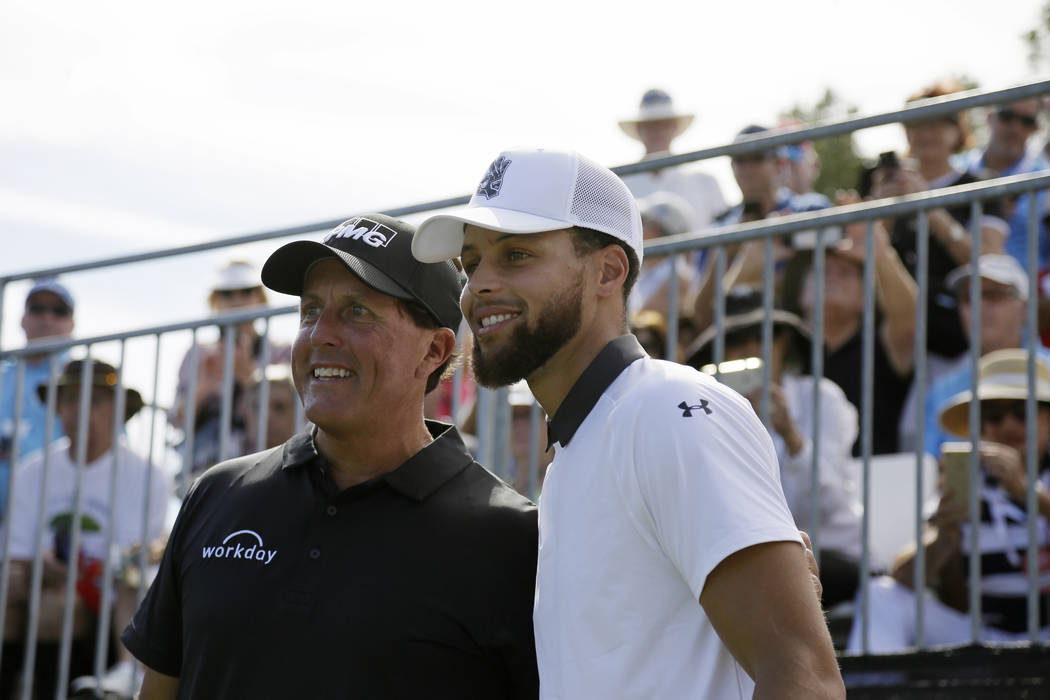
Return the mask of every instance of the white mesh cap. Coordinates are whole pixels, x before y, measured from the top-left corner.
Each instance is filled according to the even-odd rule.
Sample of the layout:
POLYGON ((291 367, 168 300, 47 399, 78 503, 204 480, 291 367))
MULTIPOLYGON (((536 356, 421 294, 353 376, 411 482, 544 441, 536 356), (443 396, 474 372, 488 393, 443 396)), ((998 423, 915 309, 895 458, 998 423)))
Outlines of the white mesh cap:
POLYGON ((641 261, 644 254, 641 223, 635 199, 624 183, 610 170, 574 152, 532 149, 505 151, 490 164, 465 210, 458 213, 431 216, 419 225, 412 246, 413 255, 422 262, 436 262, 456 257, 461 253, 465 223, 506 233, 525 234, 579 226, 603 232, 627 243, 641 261))

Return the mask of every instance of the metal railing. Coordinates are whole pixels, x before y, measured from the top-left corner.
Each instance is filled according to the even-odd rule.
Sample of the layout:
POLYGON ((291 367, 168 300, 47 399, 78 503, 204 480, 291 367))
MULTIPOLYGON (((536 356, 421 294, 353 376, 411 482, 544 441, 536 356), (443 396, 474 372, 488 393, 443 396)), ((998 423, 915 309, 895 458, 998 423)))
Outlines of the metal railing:
MULTIPOLYGON (((763 240, 763 304, 765 311, 761 339, 764 372, 759 411, 768 425, 770 406, 773 288, 773 240, 796 233, 864 222, 868 228, 863 270, 864 296, 861 427, 863 498, 860 616, 866 652, 869 621, 869 509, 867 501, 871 469, 875 288, 873 220, 915 215, 918 233, 915 383, 926 386, 928 210, 969 202, 973 208, 972 221, 980 221, 981 201, 1050 188, 1050 174, 1027 174, 899 197, 662 238, 646 244, 646 256, 680 256, 700 250, 713 250, 714 324, 719 330, 712 345, 715 364, 725 357, 725 288, 729 245, 763 240)), ((158 419, 168 421, 157 393, 162 338, 178 332, 192 331, 186 411, 181 425, 184 438, 180 494, 188 487, 195 438, 194 419, 200 352, 196 331, 209 327, 219 327, 223 353, 219 457, 233 456, 229 436, 234 408, 233 329, 239 324, 257 321, 265 325, 259 362, 265 368, 269 354, 269 319, 296 311, 294 307, 244 310, 216 317, 79 339, 39 343, 30 348, 0 349, 0 359, 17 362, 16 395, 21 395, 28 356, 48 357, 46 444, 52 445, 57 396, 58 357, 71 349, 82 348, 90 365, 94 349, 111 342, 119 345, 116 416, 122 416, 127 341, 139 338, 154 338, 153 389, 148 406, 151 436, 146 446, 148 464, 154 463, 152 432, 158 419)), ((762 135, 736 143, 615 168, 620 175, 646 171, 717 157, 739 155, 913 119, 925 119, 966 109, 1050 93, 1050 80, 994 91, 974 91, 918 103, 902 110, 762 135)), ((327 230, 342 221, 334 220, 232 237, 199 244, 0 275, 0 315, 8 282, 135 263, 327 230)), ((510 418, 505 392, 478 391, 477 409, 480 460, 511 481, 509 448, 510 418)), ((43 569, 45 524, 42 501, 36 526, 37 551, 32 562, 23 665, 27 678, 21 697, 30 698, 43 569)), ((1036 211, 1033 197, 1029 212, 1028 385, 1034 385, 1034 351, 1037 341, 1035 245, 1036 211)), ((528 411, 529 451, 527 474, 519 482, 534 497, 541 482, 540 455, 543 430, 541 410, 534 403, 528 411)), ((106 557, 94 671, 102 675, 114 595, 113 563, 106 557)), ((76 567, 71 566, 66 580, 59 680, 55 697, 63 697, 68 677, 76 567)), ((1027 451, 1029 560, 1036 561, 1035 435, 1029 430, 1027 451)), ((823 284, 815 285, 811 366, 814 377, 823 376, 823 284)), ((980 571, 976 562, 969 570, 972 639, 980 637, 980 571)), ((0 579, 0 629, 6 620, 11 564, 7 542, 11 528, 4 527, 4 556, 0 579)), ((1028 637, 1033 642, 1039 640, 1037 571, 1029 570, 1028 637)), ((921 440, 916 450, 916 542, 923 538, 923 451, 921 440)), ((388 210, 383 213, 401 216, 465 204, 469 197, 462 196, 388 210)), ((85 370, 80 388, 78 434, 85 435, 92 388, 85 370)), ((261 449, 268 409, 268 382, 263 382, 258 396, 256 449, 261 449)), ((138 564, 142 572, 147 568, 149 497, 144 503, 138 564)), ((16 404, 10 492, 5 513, 10 513, 17 474, 19 408, 16 404)), ((823 280, 827 245, 818 235, 813 254, 813 275, 823 280)), ((808 527, 816 549, 821 550, 819 503, 814 497, 808 527)), ((971 304, 971 346, 977 346, 982 304, 971 304)), ((978 466, 975 455, 971 460, 971 516, 976 517, 978 466)), ((79 484, 71 533, 73 552, 81 537, 79 484)), ((680 300, 675 283, 670 286, 667 319, 678 319, 680 300)), ((913 589, 924 590, 924 553, 918 548, 913 589)), ((924 647, 923 596, 916 596, 919 648, 924 647)), ((975 445, 980 433, 975 401, 970 414, 970 436, 975 445)), ((821 466, 814 448, 810 485, 816 494, 821 466)), ((119 464, 114 465, 110 492, 110 523, 113 516, 119 464)), ((1030 393, 1026 405, 1028 425, 1036 421, 1036 399, 1030 393)), ((677 333, 672 322, 667 339, 668 354, 677 349, 677 333)), ((79 441, 75 461, 81 470, 85 464, 84 441, 79 441)), ((814 446, 821 444, 820 422, 815 420, 811 439, 814 446)), ((453 391, 453 416, 458 412, 460 373, 453 391)), ((974 263, 981 252, 975 223, 972 253, 974 263)), ((925 401, 918 401, 918 424, 924 425, 925 401)), ((114 420, 114 446, 121 437, 121 420, 114 420)), ((971 280, 971 297, 980 300, 977 277, 971 280)), ((45 488, 51 449, 43 451, 45 488)), ((819 392, 814 392, 813 415, 820 415, 819 392)), ((0 669, 17 661, 0 656, 0 669)), ((303 425, 302 406, 298 406, 296 425, 303 425)), ((107 548, 112 544, 112 527, 106 529, 107 548)), ((976 355, 971 389, 976 390, 976 355)), ((138 599, 144 594, 140 580, 138 599)))

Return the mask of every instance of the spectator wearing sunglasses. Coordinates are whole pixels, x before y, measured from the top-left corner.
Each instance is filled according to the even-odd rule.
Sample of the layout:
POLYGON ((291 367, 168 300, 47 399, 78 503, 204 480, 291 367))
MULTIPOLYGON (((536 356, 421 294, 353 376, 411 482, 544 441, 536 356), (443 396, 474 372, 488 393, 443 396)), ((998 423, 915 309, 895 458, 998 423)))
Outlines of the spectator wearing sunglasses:
MULTIPOLYGON (((17 362, 13 358, 0 362, 0 519, 6 506, 10 469, 14 456, 16 403, 21 406, 17 432, 17 456, 19 460, 28 454, 43 447, 45 440, 46 404, 37 396, 36 385, 48 382, 50 370, 49 353, 26 355, 21 395, 16 402, 17 362)), ((21 324, 28 344, 40 341, 69 337, 74 329, 74 299, 67 287, 54 278, 35 279, 27 295, 21 324)), ((68 351, 62 350, 58 354, 56 373, 68 362, 68 351)), ((53 439, 62 436, 61 426, 55 422, 53 439)))
MULTIPOLYGON (((972 150, 964 157, 963 164, 970 172, 998 177, 1035 172, 1050 167, 1050 161, 1038 151, 1030 148, 1028 141, 1037 131, 1039 124, 1040 102, 1038 98, 1030 98, 995 107, 988 114, 989 140, 985 147, 972 150)), ((1029 193, 1017 197, 1010 209, 1008 221, 1010 229, 1005 244, 1006 252, 1016 258, 1027 270, 1027 226, 1029 193)), ((1038 269, 1044 269, 1050 262, 1050 244, 1043 219, 1046 213, 1045 192, 1039 192, 1037 196, 1038 218, 1037 230, 1038 250, 1038 269)))
MULTIPOLYGON (((263 356, 263 339, 252 321, 220 329, 220 339, 214 343, 200 345, 194 402, 193 433, 193 450, 190 471, 195 474, 224 459, 243 455, 253 450, 252 445, 245 445, 246 419, 243 401, 246 390, 254 384, 256 375, 267 364, 287 364, 290 360, 290 345, 270 341, 269 346, 269 363, 263 356), (233 395, 228 454, 220 455, 222 426, 221 416, 224 363, 224 340, 227 329, 235 333, 233 367, 233 395)), ((208 300, 212 313, 216 315, 267 305, 267 299, 257 268, 246 260, 231 260, 219 269, 210 289, 208 300)), ((184 429, 192 371, 190 351, 182 362, 173 410, 169 414, 169 420, 176 429, 184 429)))
MULTIPOLYGON (((1029 538, 1025 506, 1028 484, 1026 473, 1027 429, 1035 430, 1037 529, 1040 562, 1050 554, 1050 490, 1050 362, 1037 357, 1034 387, 1027 383, 1027 351, 1015 348, 996 351, 981 358, 976 398, 969 388, 952 398, 940 413, 940 424, 957 439, 969 439, 969 405, 976 399, 980 406, 979 476, 978 481, 979 517, 981 614, 980 642, 1005 642, 1027 640, 1027 575, 1025 563, 1029 538), (1032 392, 1037 402, 1035 425, 1026 424, 1026 397, 1032 392)), ((945 474, 936 511, 927 523, 924 537, 926 585, 936 594, 926 598, 924 609, 925 642, 930 646, 971 642, 968 577, 971 548, 968 494, 954 492, 946 463, 941 463, 945 474)), ((881 577, 870 585, 870 631, 868 651, 876 653, 900 651, 916 643, 914 583, 914 563, 916 547, 914 543, 897 556, 890 577, 881 577)), ((1040 597, 1038 616, 1041 640, 1050 640, 1046 595, 1040 597)), ((847 651, 856 652, 862 649, 858 610, 847 651)), ((1050 582, 1050 574, 1042 566, 1037 585, 1044 591, 1050 582)))

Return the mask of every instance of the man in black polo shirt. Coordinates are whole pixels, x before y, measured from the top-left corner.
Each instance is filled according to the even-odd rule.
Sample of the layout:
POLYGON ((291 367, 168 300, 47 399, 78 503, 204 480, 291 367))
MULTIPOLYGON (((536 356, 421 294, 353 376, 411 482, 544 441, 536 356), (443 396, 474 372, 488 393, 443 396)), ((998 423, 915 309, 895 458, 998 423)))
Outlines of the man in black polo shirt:
POLYGON ((472 460, 454 427, 423 420, 423 395, 437 384, 454 351, 461 278, 452 263, 418 264, 411 255, 412 226, 374 213, 346 221, 321 242, 297 241, 275 251, 262 270, 263 283, 277 291, 301 296, 300 328, 292 349, 293 377, 307 417, 318 427, 274 449, 221 463, 200 478, 187 495, 156 579, 122 640, 147 667, 141 698, 534 698, 539 694, 531 619, 537 540, 535 507, 472 460))

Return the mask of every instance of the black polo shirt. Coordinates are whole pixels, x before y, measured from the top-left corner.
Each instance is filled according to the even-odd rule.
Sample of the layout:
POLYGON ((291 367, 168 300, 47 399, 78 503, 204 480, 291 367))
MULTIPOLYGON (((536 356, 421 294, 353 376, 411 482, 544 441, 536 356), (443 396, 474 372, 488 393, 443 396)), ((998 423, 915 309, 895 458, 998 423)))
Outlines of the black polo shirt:
POLYGON ((179 698, 534 698, 539 694, 532 621, 537 541, 536 507, 471 459, 454 427, 427 422, 434 441, 394 471, 338 492, 309 434, 297 435, 279 448, 219 464, 198 480, 183 503, 156 579, 121 639, 137 658, 158 672, 179 677, 179 698))

